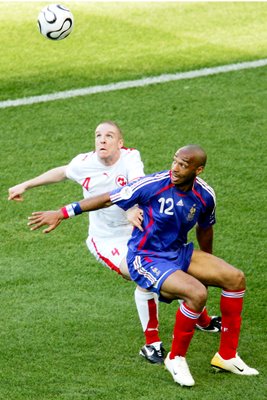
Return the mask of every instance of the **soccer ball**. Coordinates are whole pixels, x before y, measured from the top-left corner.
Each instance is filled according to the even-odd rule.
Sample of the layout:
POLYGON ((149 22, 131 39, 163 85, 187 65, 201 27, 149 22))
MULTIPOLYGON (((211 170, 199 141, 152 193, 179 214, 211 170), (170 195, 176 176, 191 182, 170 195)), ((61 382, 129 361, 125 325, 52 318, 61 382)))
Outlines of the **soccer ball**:
POLYGON ((68 36, 71 32, 73 28, 73 16, 69 9, 62 5, 56 4, 50 4, 41 10, 38 17, 38 23, 41 34, 45 37, 52 40, 59 40, 63 39, 68 36))

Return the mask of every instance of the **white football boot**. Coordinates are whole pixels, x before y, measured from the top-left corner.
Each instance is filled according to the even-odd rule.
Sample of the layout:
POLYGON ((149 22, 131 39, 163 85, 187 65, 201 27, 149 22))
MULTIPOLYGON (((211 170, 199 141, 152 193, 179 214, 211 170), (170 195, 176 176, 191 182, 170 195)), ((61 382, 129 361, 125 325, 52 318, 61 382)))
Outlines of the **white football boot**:
POLYGON ((185 358, 180 356, 176 356, 173 360, 169 358, 170 354, 169 352, 167 356, 165 359, 164 364, 165 362, 165 367, 171 374, 175 382, 181 385, 182 386, 192 386, 196 383, 195 382, 191 374, 185 358))
POLYGON ((256 369, 252 368, 245 364, 245 363, 238 355, 238 354, 233 358, 226 360, 221 357, 218 352, 217 352, 211 361, 211 366, 217 370, 219 370, 231 372, 239 375, 243 375, 247 376, 252 375, 258 375, 259 373, 256 369))

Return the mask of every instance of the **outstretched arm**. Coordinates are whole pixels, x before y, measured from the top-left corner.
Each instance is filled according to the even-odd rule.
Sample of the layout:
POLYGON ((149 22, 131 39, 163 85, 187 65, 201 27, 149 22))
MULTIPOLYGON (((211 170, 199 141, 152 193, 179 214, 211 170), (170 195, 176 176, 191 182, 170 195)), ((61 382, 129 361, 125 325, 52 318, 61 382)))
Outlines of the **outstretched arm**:
POLYGON ((112 204, 109 193, 105 193, 91 198, 87 198, 80 201, 81 202, 72 203, 58 210, 54 211, 43 211, 33 212, 29 219, 28 225, 31 226, 31 230, 38 230, 41 226, 48 225, 48 228, 44 229, 42 233, 48 233, 55 229, 59 225, 63 219, 65 219, 81 214, 82 212, 91 211, 111 206, 112 204))
POLYGON ((23 198, 22 194, 27 190, 31 188, 48 184, 60 182, 66 178, 66 166, 61 166, 56 168, 55 168, 48 171, 34 178, 21 183, 13 187, 9 188, 8 192, 9 192, 8 200, 23 201, 23 198))

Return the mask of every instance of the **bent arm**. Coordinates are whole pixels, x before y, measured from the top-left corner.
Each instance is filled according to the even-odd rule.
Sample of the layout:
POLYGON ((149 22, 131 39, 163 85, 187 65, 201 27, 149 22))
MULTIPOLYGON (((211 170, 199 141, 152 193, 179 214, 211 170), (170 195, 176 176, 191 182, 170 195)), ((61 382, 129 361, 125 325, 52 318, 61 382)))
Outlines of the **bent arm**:
POLYGON ((213 226, 210 226, 206 228, 203 228, 198 225, 196 227, 196 235, 199 246, 201 250, 206 252, 212 254, 213 240, 213 226))
POLYGON ((61 166, 52 169, 36 177, 21 183, 13 187, 9 188, 8 192, 9 192, 8 200, 13 200, 20 201, 24 200, 22 195, 26 190, 39 186, 55 183, 62 181, 67 178, 66 177, 66 166, 61 166))
POLYGON ((59 225, 63 219, 66 219, 80 214, 83 212, 87 212, 111 206, 112 204, 109 193, 105 193, 94 197, 81 200, 80 202, 72 203, 58 210, 54 211, 43 211, 33 212, 32 215, 27 219, 29 220, 28 225, 31 226, 31 230, 38 230, 41 226, 48 225, 48 228, 44 229, 42 233, 48 233, 55 229, 59 225))

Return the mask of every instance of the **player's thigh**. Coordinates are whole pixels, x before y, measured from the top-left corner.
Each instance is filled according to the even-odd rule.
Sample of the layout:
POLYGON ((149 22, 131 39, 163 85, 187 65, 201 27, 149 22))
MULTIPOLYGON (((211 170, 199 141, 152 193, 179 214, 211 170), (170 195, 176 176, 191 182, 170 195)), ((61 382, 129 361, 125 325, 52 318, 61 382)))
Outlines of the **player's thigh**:
POLYGON ((163 283, 160 292, 162 296, 168 299, 178 298, 182 299, 186 301, 189 307, 201 310, 206 302, 207 294, 206 287, 198 280, 191 276, 187 273, 181 270, 177 270, 167 277, 163 283))
POLYGON ((202 282, 205 286, 215 286, 230 290, 244 289, 245 285, 245 280, 243 272, 229 264, 227 262, 220 258, 205 252, 198 250, 194 250, 192 256, 190 264, 187 272, 194 277, 202 282))

